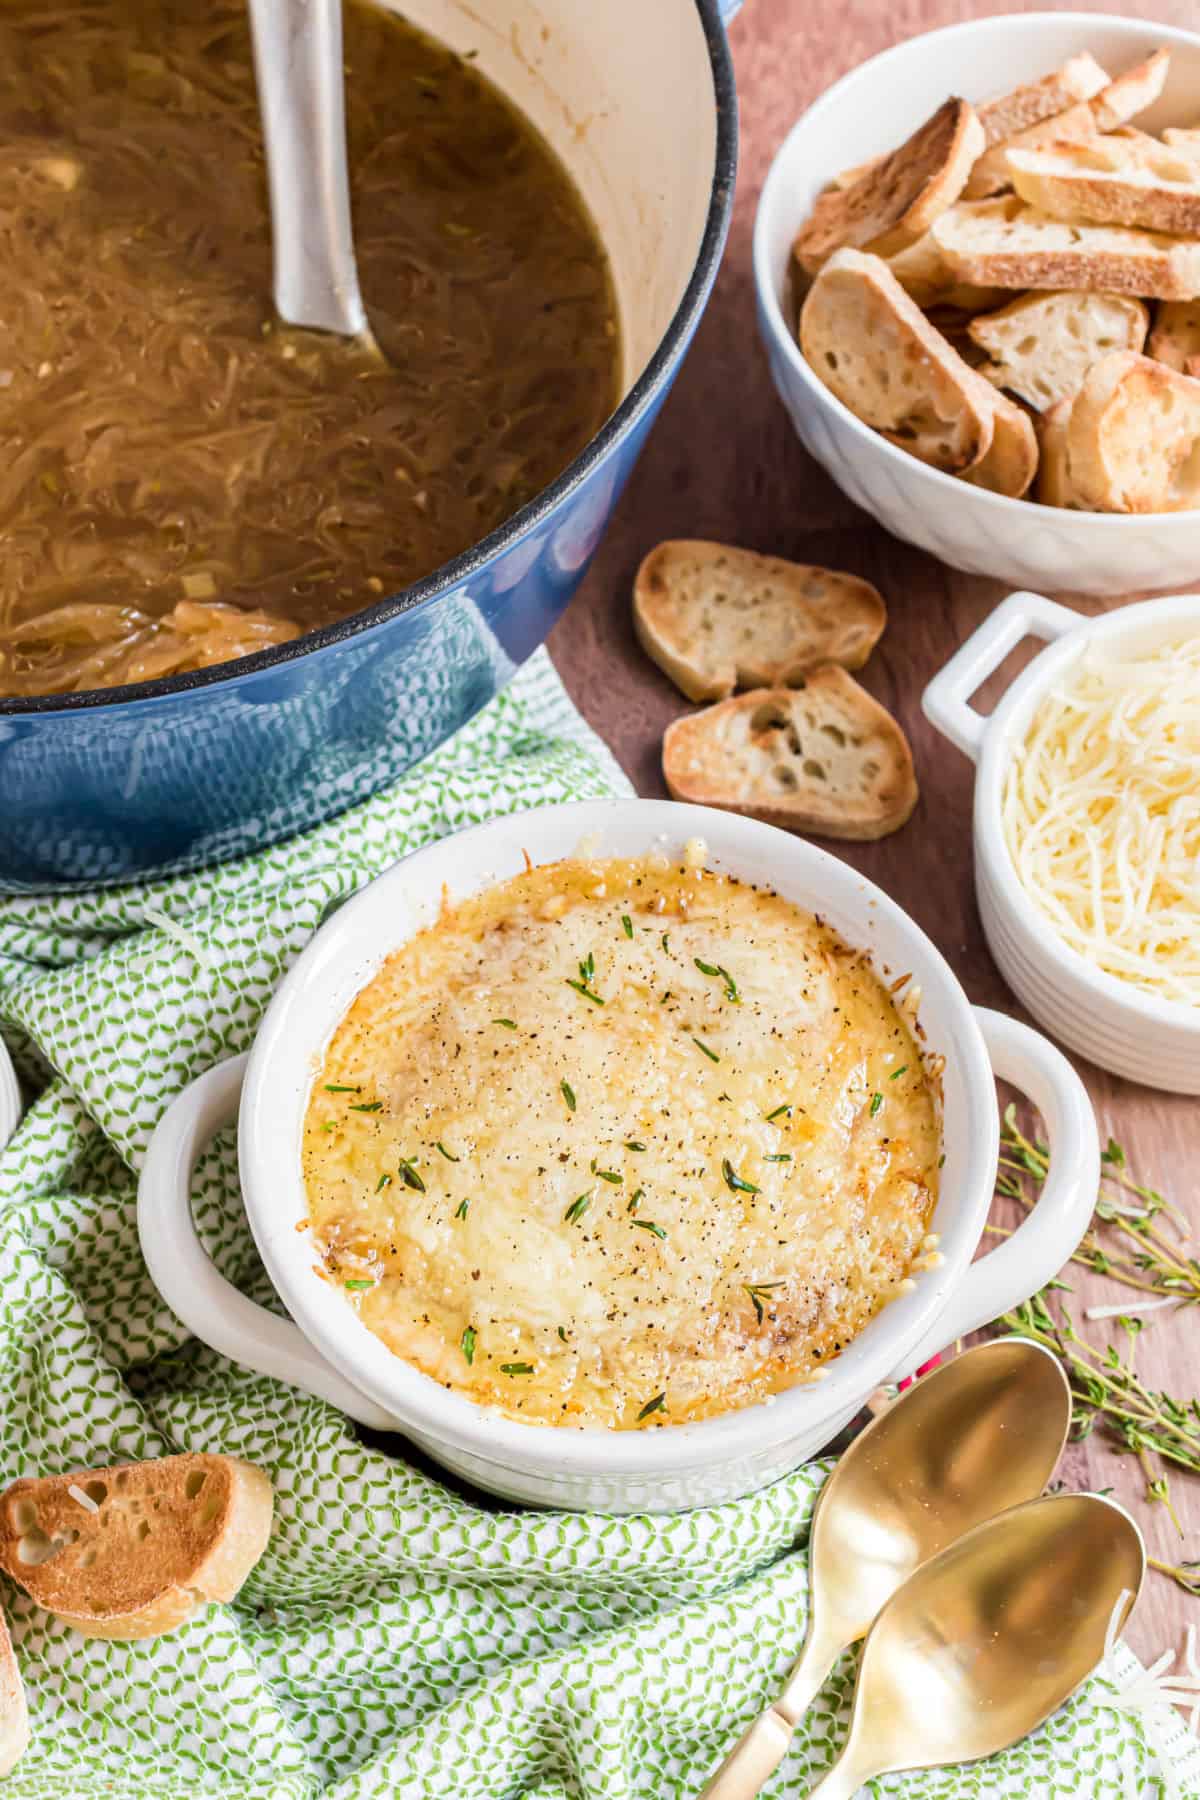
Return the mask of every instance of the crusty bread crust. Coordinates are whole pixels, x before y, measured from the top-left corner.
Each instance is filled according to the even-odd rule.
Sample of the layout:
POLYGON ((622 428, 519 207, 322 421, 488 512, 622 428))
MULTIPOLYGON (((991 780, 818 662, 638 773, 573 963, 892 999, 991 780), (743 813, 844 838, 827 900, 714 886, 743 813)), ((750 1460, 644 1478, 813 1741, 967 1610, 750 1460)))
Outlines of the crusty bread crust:
POLYGON ((801 687, 764 689, 740 695, 672 723, 663 739, 663 769, 668 789, 676 799, 721 807, 786 829, 846 840, 873 840, 903 826, 917 804, 918 792, 909 746, 897 722, 838 665, 825 665, 811 672, 801 687))
POLYGON ((265 1549, 271 1529, 272 1489, 267 1477, 249 1464, 221 1455, 188 1454, 114 1468, 18 1480, 0 1497, 0 1566, 40 1605, 88 1635, 122 1639, 152 1638, 177 1627, 210 1602, 231 1600, 265 1549))
POLYGON ((1150 232, 1106 225, 1074 226, 1047 216, 1013 196, 997 200, 960 203, 935 223, 932 234, 941 252, 961 280, 977 285, 1016 289, 1080 289, 1111 292, 1149 298, 1180 299, 1200 297, 1200 244, 1150 232))
POLYGON ((1099 131, 1108 132, 1127 123, 1151 106, 1162 95, 1170 65, 1170 51, 1161 49, 1116 77, 1089 101, 1099 131))
POLYGON ((1111 224, 1187 236, 1200 234, 1200 164, 1149 140, 1146 144, 1133 140, 1101 138, 1089 145, 1055 144, 1042 151, 1013 150, 1007 155, 1014 189, 1024 200, 1048 215, 1072 222, 1111 224))
POLYGON ((1200 441, 1200 382, 1159 363, 1131 352, 1116 352, 1094 364, 1073 403, 1066 431, 1070 481, 1083 503, 1094 510, 1137 514, 1185 510, 1200 505, 1200 482, 1194 469, 1200 441))
POLYGON ((794 243, 794 254, 803 269, 814 275, 833 253, 844 246, 863 247, 898 231, 914 239, 924 233, 936 217, 957 198, 984 143, 983 129, 969 103, 957 98, 948 100, 903 145, 871 167, 850 186, 821 193, 794 243))
POLYGON ((8 1775, 24 1753, 30 1742, 29 1718, 23 1682, 15 1657, 6 1619, 0 1610, 0 1779, 8 1775))
POLYGON ((815 280, 801 313, 801 349, 820 380, 857 416, 900 447, 945 472, 957 473, 982 459, 992 444, 995 392, 964 361, 903 290, 884 262, 872 255, 845 249, 830 260, 815 280))
POLYGON ((1074 487, 1070 477, 1067 432, 1075 396, 1070 395, 1057 402, 1040 416, 1037 427, 1040 453, 1036 497, 1041 503, 1055 507, 1080 508, 1083 504, 1074 487))
POLYGON ((1036 434, 1029 416, 1017 405, 998 391, 994 397, 993 439, 983 458, 963 472, 964 478, 971 483, 1014 498, 1022 497, 1032 484, 1037 470, 1039 453, 1036 434))
POLYGON ((690 700, 701 701, 725 698, 737 687, 788 685, 820 662, 833 661, 848 669, 861 668, 885 627, 887 609, 874 586, 855 576, 702 540, 670 540, 656 546, 639 565, 634 588, 634 626, 643 648, 690 700))

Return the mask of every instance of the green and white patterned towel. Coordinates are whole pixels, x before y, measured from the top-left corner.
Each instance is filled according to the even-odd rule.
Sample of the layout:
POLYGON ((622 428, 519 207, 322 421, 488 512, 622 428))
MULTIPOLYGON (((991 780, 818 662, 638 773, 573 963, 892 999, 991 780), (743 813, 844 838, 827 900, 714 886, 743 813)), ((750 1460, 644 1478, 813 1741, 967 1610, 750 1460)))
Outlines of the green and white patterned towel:
MULTIPOLYGON (((231 1452, 263 1466, 275 1484, 278 1521, 267 1553, 238 1601, 155 1643, 84 1641, 3 1585, 33 1712, 34 1744, 4 1788, 5 1800, 387 1797, 409 1800, 684 1800, 783 1675, 801 1640, 805 1617, 807 1520, 825 1468, 814 1464, 742 1502, 674 1517, 613 1518, 518 1511, 449 1486, 400 1442, 373 1449, 330 1406, 231 1365, 191 1340, 155 1295, 138 1251, 134 1176, 163 1107, 197 1073, 248 1045, 275 984, 333 904, 414 847, 494 813, 629 790, 613 761, 573 712, 543 655, 485 713, 396 787, 294 842, 211 872, 101 894, 0 902, 0 1021, 34 1099, 0 1163, 0 1480, 187 1449, 231 1452)), ((1200 1760, 1174 1714, 1131 1710, 1125 1690, 1138 1666, 1121 1651, 1111 1668, 1026 1744, 984 1766, 878 1783, 878 1793, 919 1797, 1152 1796, 1200 1792, 1200 1760)), ((226 1273, 261 1300, 268 1295, 239 1204, 232 1142, 227 1134, 202 1161, 194 1197, 199 1229, 226 1273)), ((826 1687, 767 1794, 799 1796, 833 1757, 842 1733, 854 1665, 847 1658, 826 1687)))

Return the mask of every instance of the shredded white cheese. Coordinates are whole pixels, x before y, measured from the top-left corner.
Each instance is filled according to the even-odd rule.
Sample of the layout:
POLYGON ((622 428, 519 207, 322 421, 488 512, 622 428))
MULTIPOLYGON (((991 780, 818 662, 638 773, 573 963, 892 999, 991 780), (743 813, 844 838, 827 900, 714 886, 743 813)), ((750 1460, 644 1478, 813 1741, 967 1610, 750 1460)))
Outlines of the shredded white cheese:
POLYGON ((97 1515, 101 1509, 95 1500, 76 1484, 72 1483, 68 1487, 67 1491, 70 1497, 86 1510, 97 1515))
POLYGON ((142 908, 144 918, 147 924, 154 926, 185 949, 202 967, 213 971, 217 966, 215 958, 193 933, 157 906, 147 903, 142 908))
POLYGON ((1006 774, 1002 806, 1005 837, 1018 875, 1034 903, 1064 941, 1100 969, 1163 999, 1200 1007, 1200 639, 1199 635, 1122 661, 1090 651, 1042 703, 1006 774))

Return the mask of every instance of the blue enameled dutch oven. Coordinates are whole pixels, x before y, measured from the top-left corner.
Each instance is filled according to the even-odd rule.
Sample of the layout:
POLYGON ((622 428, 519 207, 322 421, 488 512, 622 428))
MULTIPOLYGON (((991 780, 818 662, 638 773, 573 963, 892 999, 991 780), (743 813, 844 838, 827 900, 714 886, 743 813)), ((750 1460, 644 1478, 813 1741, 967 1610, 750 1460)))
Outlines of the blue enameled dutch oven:
POLYGON ((322 820, 394 780, 470 719, 543 640, 579 582, 692 338, 716 275, 731 213, 736 162, 736 97, 724 26, 734 0, 490 0, 483 19, 467 0, 404 0, 404 15, 454 46, 477 48, 481 66, 537 124, 566 161, 594 212, 612 262, 625 342, 624 397, 609 422, 552 486, 479 545, 409 589, 345 621, 263 653, 199 673, 128 687, 0 704, 0 889, 11 892, 125 881, 237 856, 322 820))

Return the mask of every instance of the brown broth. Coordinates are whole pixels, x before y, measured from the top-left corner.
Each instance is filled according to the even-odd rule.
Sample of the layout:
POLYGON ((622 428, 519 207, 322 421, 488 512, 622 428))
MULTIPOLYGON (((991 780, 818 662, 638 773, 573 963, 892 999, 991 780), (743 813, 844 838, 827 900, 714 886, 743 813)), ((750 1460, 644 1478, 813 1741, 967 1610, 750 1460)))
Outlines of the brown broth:
POLYGON ((616 401, 619 357, 614 297, 603 247, 569 176, 534 128, 474 67, 378 7, 346 7, 347 114, 356 241, 363 294, 385 366, 355 344, 279 326, 273 315, 265 170, 244 0, 0 0, 0 247, 6 291, 0 346, 0 693, 25 696, 148 679, 237 657, 356 612, 432 571, 492 530, 552 480, 598 429, 616 401))

